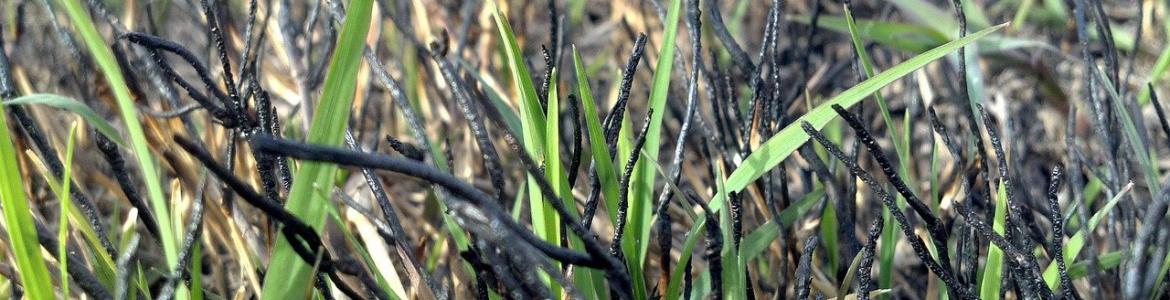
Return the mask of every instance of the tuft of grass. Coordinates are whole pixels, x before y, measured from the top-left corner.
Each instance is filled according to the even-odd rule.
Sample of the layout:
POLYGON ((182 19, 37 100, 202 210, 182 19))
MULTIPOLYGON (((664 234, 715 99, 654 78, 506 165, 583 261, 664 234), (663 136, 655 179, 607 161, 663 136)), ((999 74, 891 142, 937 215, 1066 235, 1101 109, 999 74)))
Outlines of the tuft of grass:
POLYGON ((161 174, 150 151, 142 125, 138 118, 138 113, 124 77, 111 49, 98 32, 92 19, 79 0, 60 0, 80 37, 98 65, 114 95, 118 109, 130 138, 130 146, 141 170, 151 204, 159 221, 160 237, 168 272, 174 272, 170 269, 178 263, 179 242, 172 224, 171 213, 160 182, 161 174))
MULTIPOLYGON (((325 77, 323 92, 311 122, 307 141, 314 144, 341 145, 349 121, 351 105, 356 91, 357 73, 362 57, 362 52, 371 17, 372 0, 355 0, 350 3, 349 13, 345 19, 325 77)), ((286 205, 289 212, 302 219, 319 232, 325 222, 330 202, 328 198, 315 192, 316 187, 333 186, 338 167, 332 164, 305 161, 296 172, 286 205)), ((284 236, 279 236, 264 281, 262 299, 294 299, 306 297, 305 292, 312 274, 313 266, 302 261, 284 236)))
MULTIPOLYGON (((41 250, 38 241, 32 213, 27 199, 24 193, 23 177, 17 163, 17 154, 10 134, 12 129, 0 130, 0 202, 3 206, 4 217, 10 253, 14 258, 25 293, 29 299, 52 299, 56 297, 53 292, 53 288, 47 267, 41 259, 41 250)), ((0 104, 0 124, 8 124, 6 110, 0 104)))

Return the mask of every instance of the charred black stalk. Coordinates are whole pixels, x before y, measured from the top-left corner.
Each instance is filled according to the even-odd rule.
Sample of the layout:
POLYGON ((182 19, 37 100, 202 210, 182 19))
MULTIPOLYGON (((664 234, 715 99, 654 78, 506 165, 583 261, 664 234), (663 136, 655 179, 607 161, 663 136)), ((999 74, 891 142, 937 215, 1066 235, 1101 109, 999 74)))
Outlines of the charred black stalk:
MULTIPOLYGON (((607 265, 605 269, 612 288, 617 291, 617 296, 624 299, 630 299, 628 274, 622 262, 613 256, 609 256, 604 247, 599 244, 595 235, 589 231, 588 222, 577 219, 573 213, 568 210, 563 201, 553 201, 559 199, 538 165, 523 148, 513 134, 503 122, 504 119, 496 108, 490 105, 485 105, 484 107, 489 119, 504 133, 504 139, 512 150, 520 159, 526 170, 534 179, 545 198, 550 200, 551 204, 561 217, 569 229, 581 238, 589 255, 607 265)), ((582 216, 588 221, 592 216, 587 202, 586 211, 582 216)), ((597 193, 599 187, 595 185, 593 193, 597 193)), ((591 201, 594 209, 596 208, 596 201, 591 201)), ((505 214, 505 219, 512 219, 505 214)))
POLYGON ((744 74, 754 74, 756 71, 756 67, 752 62, 749 56, 735 40, 723 21, 721 13, 718 6, 718 1, 712 0, 704 0, 705 4, 711 24, 716 36, 727 50, 732 56, 734 61, 744 74))
POLYGON ((545 71, 542 80, 538 96, 540 101, 541 107, 543 111, 547 111, 547 103, 549 99, 551 82, 554 80, 553 75, 554 63, 552 59, 552 56, 547 48, 542 44, 541 50, 545 65, 545 71))
POLYGON ((644 33, 640 33, 635 41, 635 45, 629 58, 626 63, 620 85, 617 101, 602 125, 606 138, 606 144, 609 145, 609 151, 612 155, 615 151, 618 135, 630 95, 630 90, 634 79, 634 75, 644 53, 645 45, 647 40, 644 33))
MULTIPOLYGON (((386 243, 394 246, 402 259, 410 263, 419 278, 415 285, 425 284, 432 294, 442 289, 440 285, 436 283, 415 255, 411 255, 411 250, 416 249, 401 223, 379 177, 369 168, 361 168, 362 175, 381 211, 382 216, 394 239, 384 239, 386 243)), ((357 144, 351 131, 347 129, 345 138, 347 145, 354 150, 363 151, 357 144)), ((376 217, 370 219, 376 221, 376 217)))
POLYGON ((493 186, 496 190, 497 201, 502 205, 506 203, 504 175, 499 156, 480 115, 476 102, 472 101, 471 95, 468 91, 465 83, 457 76, 456 71, 445 57, 447 47, 446 34, 444 30, 443 38, 430 44, 430 55, 435 62, 449 87, 474 136, 481 153, 485 169, 488 173, 493 186))
POLYGON ((222 66, 223 76, 223 82, 227 89, 227 95, 230 102, 225 104, 229 105, 232 114, 238 124, 248 124, 243 102, 241 101, 239 91, 235 83, 231 65, 224 39, 222 29, 218 19, 208 0, 201 1, 205 16, 207 20, 212 39, 215 43, 222 66))
POLYGON ((1061 285, 1061 296, 1066 299, 1077 299, 1080 297, 1075 296, 1076 291, 1072 284, 1068 274, 1062 248, 1064 235, 1063 226, 1064 228, 1062 211, 1057 198, 1063 174, 1062 168, 1058 165, 1053 168, 1050 177, 1050 184, 1047 191, 1047 196, 1050 212, 1050 218, 1052 223, 1053 237, 1051 242, 1052 252, 1055 257, 1060 277, 1061 285))
MULTIPOLYGON (((1019 265, 1021 270, 1017 276, 1025 277, 1019 280, 1027 280, 1032 282, 1026 282, 1029 286, 1020 288, 1032 289, 1041 288, 1038 290, 1033 290, 1043 299, 1053 299, 1054 297, 1043 281, 1038 282, 1039 286, 1035 286, 1040 277, 1042 271, 1037 264, 1033 255, 1020 249, 1013 244, 1005 237, 997 233, 980 217, 973 212, 970 207, 970 203, 966 202, 956 205, 960 214, 964 217, 969 225, 974 228, 976 233, 991 241, 992 244, 1004 251, 1010 263, 1019 265)), ((1028 295, 1020 295, 1026 297, 1028 295)))
MULTIPOLYGON (((75 283, 88 295, 96 299, 112 299, 112 296, 103 283, 97 276, 90 271, 84 263, 69 263, 66 267, 66 271, 75 283)), ((38 220, 34 220, 34 224, 37 234, 38 241, 44 249, 59 249, 60 241, 56 239, 57 234, 55 230, 51 230, 46 227, 38 220)), ((84 262, 85 260, 79 255, 80 251, 74 247, 70 247, 66 253, 68 262, 84 262)), ((0 57, 4 57, 1 52, 0 57)))
MULTIPOLYGON (((47 139, 30 114, 20 105, 7 106, 11 114, 29 139, 39 152, 40 156, 48 166, 54 177, 61 178, 64 168, 59 158, 56 149, 47 139)), ((102 245, 112 256, 117 254, 116 248, 110 243, 96 205, 81 191, 84 191, 71 181, 70 185, 71 197, 84 215, 88 223, 92 226, 102 245)), ((18 95, 15 84, 12 79, 10 66, 2 44, 0 44, 0 100, 6 100, 14 98, 18 95)), ((48 249, 57 249, 55 246, 48 249)))
MULTIPOLYGON (((44 135, 40 128, 26 110, 18 105, 9 105, 8 110, 25 132, 25 136, 31 139, 37 150, 40 150, 41 158, 48 166, 54 177, 60 178, 64 170, 61 159, 57 157, 57 151, 44 135)), ((69 195, 85 217, 85 221, 94 228, 94 232, 105 249, 112 255, 117 255, 117 249, 110 242, 109 236, 105 232, 105 227, 102 223, 102 218, 95 205, 77 184, 70 180, 69 195)), ((0 91, 1 98, 11 98, 15 95, 14 91, 0 91)), ((0 73, 7 73, 7 66, 0 66, 0 73)), ((0 53, 0 57, 4 57, 4 54, 0 53)))
POLYGON ((386 139, 390 147, 394 150, 398 152, 405 157, 417 161, 423 161, 425 158, 425 154, 422 150, 415 146, 411 144, 402 141, 398 139, 391 135, 386 135, 386 139))
POLYGON ((1170 139, 1170 121, 1168 121, 1165 113, 1163 107, 1158 98, 1157 93, 1152 83, 1147 83, 1147 88, 1150 92, 1150 101, 1153 105, 1155 109, 1159 122, 1161 129, 1166 136, 1170 139))
MULTIPOLYGON (((489 197, 469 184, 460 180, 452 175, 416 161, 403 158, 374 154, 323 146, 314 145, 257 135, 253 139, 255 150, 275 153, 298 159, 326 162, 347 166, 364 167, 401 173, 439 185, 461 198, 466 200, 492 215, 500 218, 506 227, 512 230, 526 241, 552 258, 565 262, 595 268, 602 267, 597 257, 579 253, 552 245, 535 236, 520 224, 516 223, 493 201, 488 201, 489 197)), ((590 253, 601 249, 594 240, 590 239, 583 228, 576 226, 571 226, 574 232, 582 235, 586 245, 592 245, 590 253)), ((577 221, 564 208, 563 202, 551 201, 565 220, 577 221)), ((548 189, 551 193, 551 184, 548 189)))
POLYGON ((123 193, 129 202, 137 209, 145 227, 155 238, 160 237, 157 223, 148 204, 146 203, 130 178, 129 173, 125 165, 125 161, 116 144, 103 134, 94 129, 93 133, 96 138, 95 142, 106 161, 110 166, 123 193))
POLYGON ((573 150, 570 159, 570 165, 567 170, 568 174, 568 182, 571 190, 575 186, 581 164, 581 159, 584 148, 583 147, 582 134, 583 128, 586 126, 582 120, 584 116, 580 114, 580 104, 577 98, 573 93, 568 96, 569 106, 569 112, 572 116, 573 124, 573 150))
POLYGON ((962 299, 975 299, 968 289, 954 278, 948 269, 943 268, 930 254, 922 240, 914 233, 914 229, 908 221, 906 217, 898 207, 891 196, 872 175, 862 169, 845 155, 836 145, 831 142, 807 122, 802 122, 802 128, 831 154, 846 165, 852 174, 864 181, 883 202, 897 222, 915 252, 931 272, 936 274, 947 286, 951 293, 962 299))
MULTIPOLYGON (((1015 198, 1014 181, 1008 168, 1007 158, 1000 138, 990 117, 980 104, 975 104, 984 121, 984 128, 987 132, 997 157, 1000 176, 1007 199, 1007 222, 1005 226, 1005 236, 1009 242, 1013 242, 1016 247, 1024 249, 1030 249, 1024 232, 1025 228, 1031 229, 1036 228, 1028 225, 1035 222, 1025 222, 1020 216, 1023 209, 1015 198)), ((1029 261, 1022 262, 1009 262, 1019 275, 1014 277, 1018 280, 1020 286, 1030 293, 1038 293, 1041 297, 1051 298, 1052 292, 1042 280, 1040 276, 1033 276, 1025 268, 1036 265, 1037 273, 1039 268, 1034 256, 1028 255, 1023 257, 1029 261), (1023 280, 1032 280, 1024 283, 1023 280)), ((1042 236, 1037 229, 1033 236, 1042 236)))
POLYGON ((646 141, 646 136, 649 126, 651 118, 654 112, 651 110, 647 114, 642 128, 636 140, 633 148, 625 166, 624 172, 619 184, 619 199, 617 211, 616 223, 614 226, 614 235, 610 249, 610 256, 623 257, 621 250, 622 238, 624 233, 624 229, 627 222, 628 198, 632 175, 636 164, 641 156, 641 151, 646 141))
MULTIPOLYGON (((176 135, 174 139, 176 143, 199 161, 218 178, 250 204, 264 212, 267 216, 284 225, 280 230, 289 242, 290 247, 308 264, 316 265, 318 273, 326 273, 339 289, 348 296, 360 298, 356 292, 342 281, 336 274, 336 269, 332 257, 324 247, 321 239, 314 229, 290 213, 272 199, 267 199, 238 178, 226 168, 215 161, 207 151, 193 141, 176 135)), ((264 139, 253 144, 263 146, 265 141, 272 140, 265 135, 256 135, 264 139)), ((379 288, 375 286, 370 288, 379 288)))
MULTIPOLYGON (((688 85, 686 110, 672 157, 671 168, 668 175, 670 184, 675 184, 679 181, 685 147, 692 125, 698 103, 698 87, 700 70, 703 69, 700 30, 701 24, 698 0, 688 0, 686 24, 691 44, 692 56, 692 65, 688 85)), ((661 250, 660 267, 664 274, 670 274, 670 251, 672 242, 671 229, 671 217, 668 210, 674 189, 666 188, 658 199, 658 204, 654 213, 658 215, 656 227, 659 246, 661 250)), ((663 279, 668 281, 668 275, 664 275, 663 279)))
MULTIPOLYGON (((971 99, 967 79, 967 70, 966 47, 959 47, 958 54, 959 61, 957 65, 959 80, 959 95, 958 99, 967 100, 966 103, 957 103, 958 106, 966 108, 967 116, 967 121, 969 125, 976 151, 971 159, 978 163, 980 170, 988 170, 987 158, 988 154, 981 138, 980 122, 976 111, 975 104, 982 101, 982 99, 971 99)), ((966 18, 962 3, 963 0, 952 0, 953 5, 959 25, 959 37, 966 36, 968 31, 966 18)))
POLYGON ((819 242, 817 235, 811 235, 806 239, 804 247, 799 260, 796 276, 797 284, 795 287, 796 299, 807 299, 810 294, 810 289, 812 277, 811 275, 812 269, 812 258, 819 242))
POLYGON ((889 182, 893 185, 896 191, 904 197, 906 201, 925 222, 934 244, 938 248, 939 261, 943 262, 941 267, 950 271, 947 242, 948 240, 947 229, 927 205, 921 200, 915 194, 900 176, 888 158, 857 116, 849 112, 839 105, 833 105, 833 109, 849 124, 868 151, 878 164, 889 182))
MULTIPOLYGON (((703 212, 706 239, 706 247, 703 254, 703 258, 707 261, 711 274, 722 274, 722 259, 721 254, 723 247, 723 239, 722 232, 719 226, 719 220, 715 213, 692 191, 687 191, 686 196, 691 203, 700 206, 703 212)), ((713 299, 721 299, 724 291, 721 276, 711 276, 711 283, 713 295, 713 299)))
POLYGON ((165 75, 185 90, 191 98, 202 106, 217 120, 223 123, 224 127, 231 128, 238 126, 236 117, 230 116, 227 109, 211 102, 209 98, 188 82, 180 77, 167 60, 158 51, 165 51, 177 55, 185 61, 193 68, 208 91, 225 105, 230 104, 229 96, 217 88, 214 82, 209 76, 209 71, 189 50, 174 42, 155 36, 143 33, 131 32, 119 37, 130 42, 145 47, 152 58, 159 66, 165 75))
POLYGON ((859 300, 868 300, 871 287, 871 274, 875 253, 876 245, 883 227, 884 219, 878 216, 871 224, 867 233, 868 239, 862 250, 862 259, 860 263, 857 275, 858 279, 857 295, 859 300))

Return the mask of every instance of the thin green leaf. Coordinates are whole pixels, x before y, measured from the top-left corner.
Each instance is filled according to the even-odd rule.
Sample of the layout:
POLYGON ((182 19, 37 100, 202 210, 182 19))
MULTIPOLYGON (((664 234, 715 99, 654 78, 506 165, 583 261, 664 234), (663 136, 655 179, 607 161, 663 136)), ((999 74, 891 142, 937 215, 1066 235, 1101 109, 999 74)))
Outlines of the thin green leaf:
POLYGON ((1004 27, 1005 23, 975 33, 925 52, 893 67, 886 71, 858 84, 826 102, 796 120, 762 145, 743 161, 740 167, 731 174, 728 180, 728 191, 739 191, 785 159, 799 147, 808 141, 809 137, 797 124, 808 121, 816 128, 821 128, 836 116, 831 106, 835 104, 848 108, 854 105, 883 87, 925 65, 1004 27))
MULTIPOLYGON (((981 299, 995 299, 1000 297, 1000 293, 1002 281, 1003 259, 1003 250, 993 244, 989 244, 988 252, 979 291, 981 299)), ((1003 234, 1005 230, 1007 209, 1007 197, 1005 185, 1001 178, 998 189, 993 220, 992 229, 998 234, 1003 234)))
MULTIPOLYGON (((361 63, 361 56, 371 16, 372 0, 355 0, 350 3, 349 13, 345 19, 337 45, 327 71, 319 105, 313 117, 308 135, 308 143, 327 145, 340 145, 350 117, 350 111, 357 84, 356 76, 361 63)), ((303 162, 294 176, 286 207, 290 212, 299 217, 319 232, 326 221, 327 206, 332 204, 328 199, 314 192, 314 187, 333 186, 337 165, 315 162, 303 162)), ((284 237, 280 235, 264 280, 262 299, 297 299, 306 297, 304 287, 311 286, 309 281, 313 267, 300 259, 284 237)))
POLYGON ((44 105, 66 110, 74 113, 84 118, 86 122, 108 137, 120 146, 125 146, 127 145, 111 124, 86 105, 74 99, 59 95, 53 94, 32 94, 5 101, 4 100, 3 105, 37 104, 44 105))
POLYGON ((134 102, 117 61, 107 43, 98 32, 90 16, 79 0, 60 0, 78 33, 93 56, 112 91, 116 100, 118 108, 130 137, 131 147, 139 165, 155 215, 159 220, 160 237, 168 271, 177 264, 179 243, 171 219, 168 203, 162 190, 160 172, 150 151, 143 128, 139 120, 134 102))
POLYGON ((616 216, 615 208, 619 199, 618 181, 611 158, 601 127, 596 105, 586 73, 587 71, 575 46, 573 46, 573 57, 579 93, 582 103, 582 109, 585 116, 591 152, 595 164, 595 168, 602 185, 602 191, 606 206, 610 211, 610 216, 616 216))
MULTIPOLYGON (((631 219, 628 223, 626 236, 631 237, 623 240, 623 250, 629 259, 627 260, 631 274, 642 274, 642 265, 646 258, 649 242, 651 215, 653 208, 655 177, 650 165, 657 162, 661 143, 662 120, 666 113, 666 102, 668 98, 676 48, 675 43, 678 31, 678 25, 682 8, 682 0, 672 0, 669 5, 666 17, 663 21, 665 31, 654 72, 653 82, 649 96, 648 107, 652 112, 647 129, 644 150, 649 156, 638 161, 630 189, 630 206, 628 215, 631 219)), ((634 296, 639 299, 645 298, 646 283, 643 276, 633 276, 634 296)))
MULTIPOLYGON (((20 271, 19 276, 24 285, 26 296, 30 299, 51 299, 55 297, 48 269, 41 258, 41 250, 37 238, 37 232, 33 225, 33 216, 24 192, 25 185, 17 161, 17 153, 10 135, 10 130, 0 130, 0 202, 3 206, 9 249, 20 271)), ((0 105, 0 124, 8 124, 5 109, 0 105)))

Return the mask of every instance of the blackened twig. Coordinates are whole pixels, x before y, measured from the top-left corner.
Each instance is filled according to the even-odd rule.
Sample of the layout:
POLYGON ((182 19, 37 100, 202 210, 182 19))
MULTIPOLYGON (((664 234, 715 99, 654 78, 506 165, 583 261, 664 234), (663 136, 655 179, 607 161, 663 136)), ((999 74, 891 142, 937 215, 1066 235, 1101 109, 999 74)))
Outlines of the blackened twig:
POLYGON ((860 263, 857 275, 858 279, 857 295, 859 300, 868 300, 871 282, 871 273, 875 254, 876 244, 883 227, 884 219, 878 216, 871 224, 867 233, 868 240, 864 246, 862 252, 862 259, 860 263))
POLYGON ((721 13, 718 6, 718 1, 712 0, 704 0, 706 5, 706 9, 716 36, 732 56, 735 62, 745 74, 754 74, 756 69, 749 56, 735 40, 723 21, 721 13))
POLYGON ((640 157, 641 150, 645 144, 646 140, 646 136, 649 126, 651 118, 654 112, 651 110, 647 114, 643 127, 636 139, 632 152, 625 166, 625 170, 619 184, 619 199, 617 211, 616 222, 614 226, 614 237, 610 249, 610 255, 617 257, 622 257, 621 246, 626 222, 629 197, 628 195, 634 168, 640 157))
POLYGON ((925 203, 920 199, 916 195, 900 176, 885 154, 859 118, 839 105, 834 104, 832 108, 842 117, 853 130, 867 150, 878 164, 890 183, 894 186, 895 190, 904 197, 906 201, 925 222, 934 244, 938 249, 939 260, 943 263, 943 268, 950 270, 947 242, 948 238, 946 228, 939 219, 925 203))
MULTIPOLYGON (((445 57, 446 38, 430 43, 430 55, 437 65, 456 99, 457 103, 471 130, 482 155, 484 167, 487 171, 491 181, 496 190, 497 201, 502 205, 507 202, 504 190, 504 175, 499 156, 484 124, 477 107, 477 103, 473 101, 465 83, 457 76, 456 71, 445 57)), ((446 37, 445 30, 442 36, 446 37)))
MULTIPOLYGON (((382 216, 394 238, 384 240, 395 247, 400 257, 408 262, 415 271, 407 273, 417 274, 419 281, 427 287, 432 294, 441 289, 440 285, 432 279, 429 272, 424 268, 415 255, 410 254, 415 248, 412 241, 407 234, 398 217, 396 211, 391 203, 379 177, 369 168, 361 168, 362 174, 381 211, 382 216)), ((351 149, 361 151, 355 140, 351 131, 347 129, 345 140, 351 149)), ((369 218, 373 221, 377 221, 377 218, 369 218)), ((415 282, 415 286, 419 286, 420 282, 415 282)))
POLYGON ((1052 223, 1053 235, 1051 245, 1058 268, 1061 284, 1061 295, 1066 299, 1075 299, 1080 298, 1075 296, 1076 291, 1072 284, 1066 269, 1066 264, 1062 250, 1064 234, 1063 229, 1063 217, 1057 197, 1063 174, 1062 168, 1058 165, 1051 170, 1050 184, 1047 191, 1047 196, 1050 212, 1050 218, 1052 223))
POLYGON ((129 173, 125 165, 125 161, 116 144, 103 134, 95 129, 94 131, 95 143, 112 170, 119 185, 128 201, 137 209, 145 227, 154 237, 159 238, 159 228, 150 208, 141 195, 130 178, 129 173))
POLYGON ((968 289, 954 278, 950 271, 942 267, 930 254, 922 240, 914 233, 914 229, 888 192, 877 182, 875 178, 847 157, 842 151, 807 122, 802 122, 802 128, 831 154, 846 165, 852 174, 861 179, 874 191, 883 202, 897 222, 915 252, 931 272, 936 274, 956 296, 962 299, 975 299, 968 289))
POLYGON ((804 247, 799 260, 796 276, 797 280, 797 284, 795 287, 796 299, 808 299, 810 292, 811 282, 812 278, 811 274, 812 270, 812 258, 819 242, 817 235, 811 235, 806 239, 804 247))
POLYGON ((644 33, 640 33, 635 41, 635 45, 629 58, 626 63, 619 89, 617 101, 606 118, 603 127, 606 138, 606 143, 609 147, 609 151, 612 156, 615 151, 619 130, 624 117, 624 113, 630 96, 630 91, 634 78, 635 73, 643 55, 647 38, 644 33))

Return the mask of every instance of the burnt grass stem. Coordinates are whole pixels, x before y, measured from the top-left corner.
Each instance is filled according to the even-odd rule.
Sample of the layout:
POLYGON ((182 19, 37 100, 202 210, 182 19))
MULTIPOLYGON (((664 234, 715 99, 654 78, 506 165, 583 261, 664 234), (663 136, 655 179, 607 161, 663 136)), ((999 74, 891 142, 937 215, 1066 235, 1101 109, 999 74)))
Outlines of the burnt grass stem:
POLYGON ((804 247, 799 260, 796 275, 797 284, 795 287, 796 299, 807 299, 810 294, 810 290, 812 278, 812 260, 819 242, 818 235, 811 235, 806 239, 804 247))
MULTIPOLYGON (((391 171, 417 178, 441 186, 459 198, 466 200, 500 221, 507 228, 548 256, 561 262, 601 269, 608 267, 610 272, 620 272, 620 276, 611 273, 611 281, 619 282, 627 276, 618 261, 606 253, 590 232, 580 225, 579 220, 569 213, 562 201, 549 201, 574 233, 581 237, 589 254, 584 254, 550 244, 536 236, 526 228, 513 220, 501 207, 481 191, 448 173, 414 160, 324 146, 308 144, 258 135, 253 138, 254 150, 269 152, 297 159, 326 162, 344 166, 361 167, 391 171)), ((541 177, 533 160, 525 153, 518 151, 528 171, 535 177, 541 177)), ((537 179, 538 185, 548 199, 557 199, 550 184, 545 180, 537 179)), ((516 150, 520 148, 511 134, 504 136, 516 150)))
MULTIPOLYGON (((182 148, 200 162, 218 178, 248 203, 264 212, 267 216, 284 225, 279 231, 289 240, 290 247, 308 264, 317 266, 316 270, 320 273, 325 273, 345 295, 352 297, 362 298, 337 275, 336 263, 323 244, 321 238, 310 226, 294 216, 273 199, 268 199, 251 188, 249 184, 245 183, 226 168, 215 161, 205 149, 192 140, 179 136, 174 136, 175 142, 182 148)), ((256 135, 261 141, 253 141, 255 145, 264 145, 266 135, 256 135)), ((373 289, 380 289, 376 286, 366 288, 373 289)))
POLYGON ((158 224, 149 206, 143 198, 135 186, 129 175, 130 174, 125 165, 125 160, 116 144, 103 134, 94 129, 92 134, 95 138, 95 143, 104 158, 111 168, 116 180, 124 195, 133 206, 138 209, 139 216, 142 220, 143 224, 153 237, 160 237, 158 224))
POLYGON ((898 207, 891 196, 871 174, 860 168, 857 163, 852 161, 834 144, 807 122, 802 122, 802 128, 832 155, 847 166, 852 174, 866 183, 873 192, 877 194, 896 221, 919 258, 927 267, 933 273, 945 283, 952 294, 962 299, 976 299, 966 286, 956 280, 949 270, 942 267, 930 254, 922 240, 914 233, 914 229, 903 213, 898 207))
POLYGON ((1064 226, 1062 213, 1058 200, 1062 178, 1064 174, 1062 167, 1058 165, 1051 170, 1050 183, 1046 194, 1049 206, 1050 214, 1050 219, 1052 223, 1053 237, 1051 243, 1051 248, 1057 264, 1061 283, 1061 296, 1066 299, 1079 299, 1068 274, 1062 248, 1064 235, 1063 228, 1064 226))
POLYGON ((614 226, 614 235, 609 252, 611 256, 622 258, 621 245, 627 218, 629 199, 629 189, 635 165, 641 156, 641 151, 646 141, 646 136, 649 126, 651 118, 654 112, 652 110, 647 113, 642 129, 637 137, 629 158, 626 163, 623 175, 619 183, 619 193, 620 197, 618 203, 616 222, 614 226))
POLYGON ((886 178, 913 209, 924 221, 934 243, 938 250, 939 261, 944 262, 942 265, 944 269, 951 270, 949 262, 947 241, 948 237, 947 230, 940 220, 922 200, 918 198, 897 172, 893 165, 859 118, 839 105, 831 106, 853 130, 867 150, 878 164, 886 178))
MULTIPOLYGON (((472 101, 472 96, 468 91, 467 86, 457 75, 455 69, 446 58, 447 40, 443 38, 430 44, 430 55, 436 64, 455 98, 460 110, 467 121, 468 126, 473 134, 482 156, 484 168, 488 173, 493 186, 497 189, 496 194, 498 202, 503 206, 507 201, 504 191, 504 175, 499 156, 484 124, 475 102, 472 101)), ((445 31, 441 36, 446 37, 445 31)))
POLYGON ((858 300, 868 300, 872 282, 871 276, 877 243, 883 227, 884 219, 880 217, 874 219, 871 224, 867 232, 868 239, 862 249, 862 258, 859 265, 857 283, 857 292, 858 300))
MULTIPOLYGON (((399 220, 395 209, 391 203, 380 178, 375 174, 373 169, 367 168, 361 168, 362 174, 365 181, 380 209, 382 217, 385 221, 393 239, 384 239, 386 243, 394 246, 398 251, 401 257, 409 262, 423 282, 430 289, 432 294, 441 289, 438 283, 434 282, 430 274, 422 265, 414 255, 408 255, 415 247, 412 241, 399 220)), ((347 129, 345 140, 349 148, 359 151, 364 151, 358 145, 351 131, 347 129)), ((376 220, 374 217, 369 219, 376 220)))

